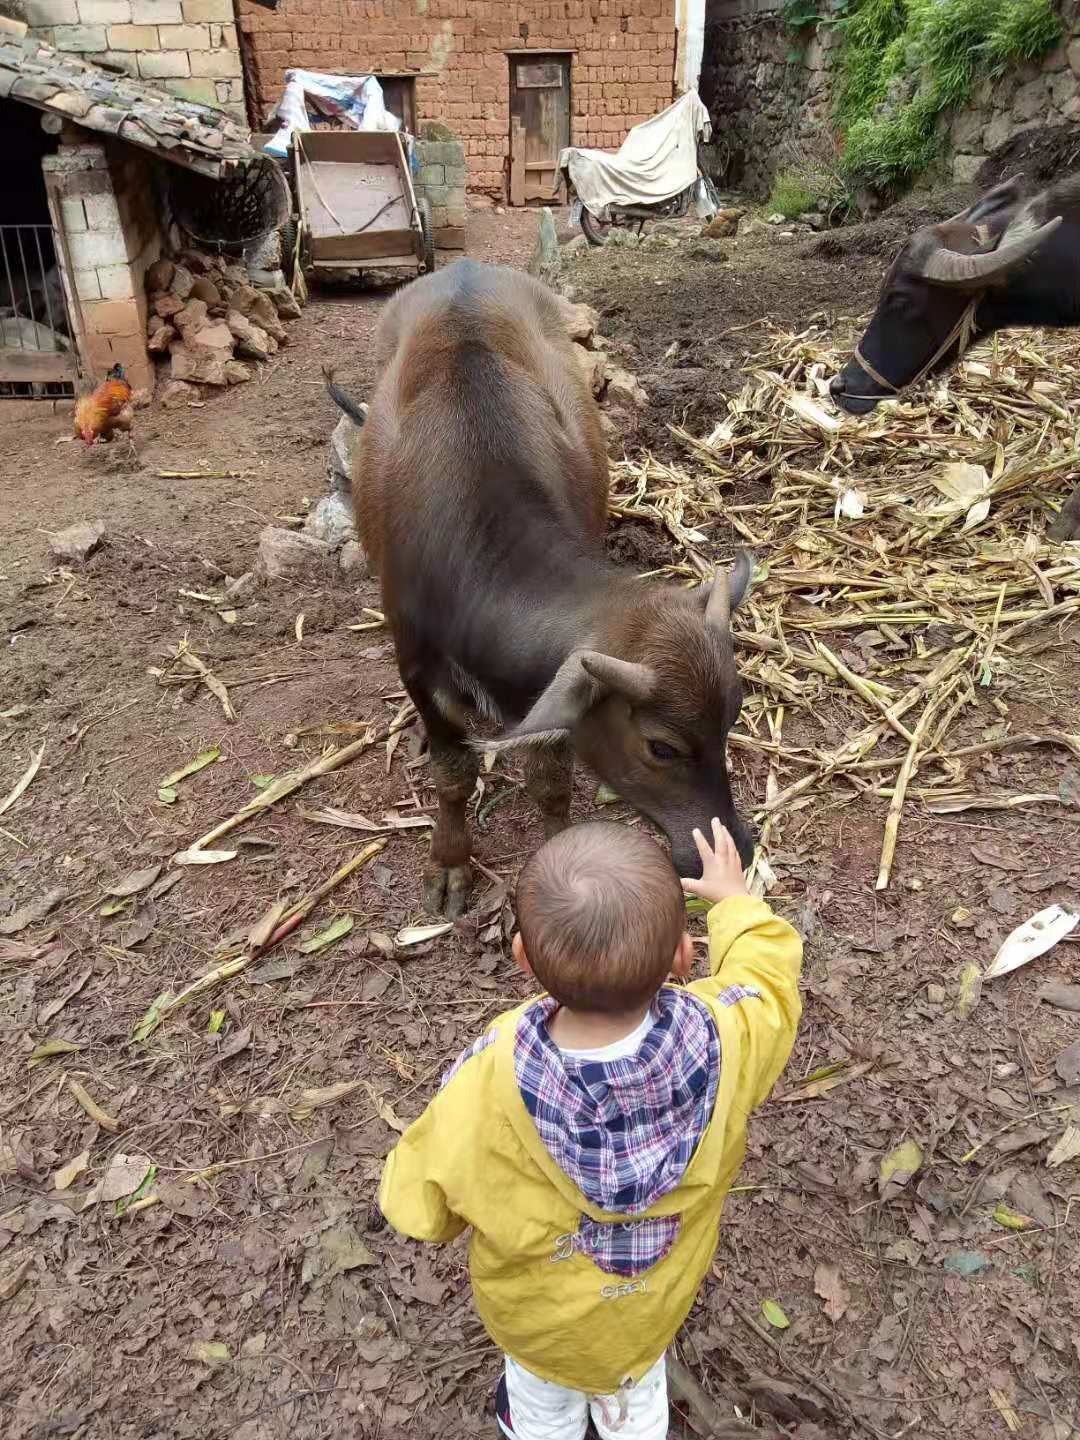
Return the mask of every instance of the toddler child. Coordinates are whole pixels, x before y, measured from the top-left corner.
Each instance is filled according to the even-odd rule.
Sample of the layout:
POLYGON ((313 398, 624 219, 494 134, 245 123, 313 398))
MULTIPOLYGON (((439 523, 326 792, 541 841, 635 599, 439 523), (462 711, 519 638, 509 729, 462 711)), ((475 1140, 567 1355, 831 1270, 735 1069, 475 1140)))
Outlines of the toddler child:
POLYGON ((582 1440, 590 1414, 602 1440, 666 1440, 669 1427, 664 1352, 685 1319, 714 1255, 723 1201, 744 1156, 748 1113, 766 1098, 788 1059, 800 1014, 801 941, 793 929, 747 893, 735 846, 716 819, 711 845, 695 830, 703 876, 680 882, 666 853, 642 831, 604 822, 572 826, 548 842, 524 865, 517 888, 514 959, 546 992, 497 1018, 444 1076, 440 1092, 387 1158, 379 1200, 389 1224, 413 1238, 445 1243, 472 1226, 469 1264, 475 1303, 489 1334, 508 1357, 495 1408, 501 1432, 518 1440, 582 1440), (684 891, 712 903, 707 916, 711 978, 673 985, 690 975, 694 949, 685 929, 684 891))

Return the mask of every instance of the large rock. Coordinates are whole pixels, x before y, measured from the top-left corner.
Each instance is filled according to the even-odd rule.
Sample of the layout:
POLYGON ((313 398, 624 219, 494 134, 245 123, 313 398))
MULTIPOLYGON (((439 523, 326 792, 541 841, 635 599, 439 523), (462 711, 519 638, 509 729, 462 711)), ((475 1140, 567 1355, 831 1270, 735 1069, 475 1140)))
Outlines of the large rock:
POLYGON ((605 394, 605 403, 614 408, 637 409, 642 408, 649 403, 649 396, 634 375, 621 367, 613 366, 607 370, 608 379, 605 394))
POLYGON ((183 302, 190 296, 194 283, 194 276, 188 268, 181 264, 176 264, 174 268, 174 272, 170 284, 170 291, 183 302))
POLYGON ((232 308, 258 325, 282 344, 286 337, 285 329, 279 318, 274 303, 267 294, 257 290, 252 285, 243 285, 236 288, 231 297, 232 308))
POLYGON ((567 330, 571 340, 585 346, 590 345, 598 327, 600 317, 594 309, 586 304, 573 304, 568 301, 563 301, 561 307, 566 323, 567 330))
POLYGON ((354 539, 346 542, 339 554, 338 558, 341 571, 352 576, 356 579, 370 579, 370 571, 365 552, 359 541, 354 539))
POLYGON ((217 285, 206 274, 196 278, 192 286, 191 297, 204 302, 208 308, 213 309, 220 307, 222 303, 221 293, 217 285))
POLYGON ((277 341, 262 328, 237 310, 229 310, 226 323, 236 343, 237 353, 258 360, 265 360, 278 349, 277 341))
POLYGON ((253 372, 251 366, 235 359, 226 361, 224 370, 227 383, 231 386, 249 381, 252 377, 253 372))
POLYGON ((342 414, 332 434, 328 449, 327 466, 331 491, 347 494, 351 494, 351 483, 354 448, 360 433, 360 428, 356 426, 348 415, 342 414))
POLYGON ((224 387, 229 383, 225 365, 232 359, 230 334, 230 348, 226 350, 199 345, 190 345, 180 340, 170 346, 171 375, 174 380, 181 380, 224 387))
POLYGON ((174 313, 172 317, 172 323, 185 339, 189 338, 208 324, 208 308, 206 302, 197 298, 190 298, 182 308, 174 313))
POLYGON ((161 258, 153 263, 147 270, 146 279, 147 291, 152 294, 162 293, 168 290, 172 281, 175 271, 175 266, 173 262, 165 258, 161 258))
POLYGON ((165 384, 160 393, 160 404, 167 409, 176 409, 185 407, 194 401, 200 400, 202 393, 196 385, 180 380, 172 379, 165 384))
POLYGON ((560 266, 560 248, 554 219, 551 210, 545 206, 540 213, 536 243, 527 268, 530 275, 554 286, 560 266))
POLYGON ((96 550, 101 543, 105 533, 105 524, 101 520, 93 522, 81 522, 49 535, 49 547, 52 555, 58 559, 74 562, 83 562, 96 550))
POLYGON ((148 332, 147 349, 152 353, 167 353, 172 342, 177 339, 178 333, 174 326, 159 317, 152 315, 148 323, 148 332))
POLYGON ((184 309, 184 302, 173 293, 167 293, 157 297, 153 304, 153 311, 159 318, 169 319, 184 309))
POLYGON ((594 350, 588 350, 579 346, 575 346, 575 355, 590 386, 593 395, 598 398, 603 392, 606 382, 607 362, 603 352, 594 350))
POLYGON ((340 492, 335 491, 320 499, 306 519, 303 534, 327 544, 333 549, 338 549, 347 542, 356 539, 355 521, 351 504, 340 492))
POLYGON ((265 579, 312 580, 323 580, 336 571, 337 565, 336 557, 331 546, 313 537, 274 526, 266 526, 259 535, 257 570, 265 579))
POLYGON ((279 317, 286 320, 300 318, 302 312, 296 297, 286 284, 282 284, 266 290, 265 292, 274 305, 279 317))

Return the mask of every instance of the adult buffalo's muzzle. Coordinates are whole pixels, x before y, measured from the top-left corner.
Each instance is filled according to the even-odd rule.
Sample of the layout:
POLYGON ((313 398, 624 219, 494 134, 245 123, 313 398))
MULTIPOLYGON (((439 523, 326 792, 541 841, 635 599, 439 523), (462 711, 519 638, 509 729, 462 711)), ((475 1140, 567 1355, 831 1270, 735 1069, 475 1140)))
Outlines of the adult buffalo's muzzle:
POLYGON ((867 378, 861 369, 850 364, 830 381, 830 395, 836 405, 848 414, 862 416, 871 413, 885 396, 860 394, 852 388, 861 382, 865 384, 867 378))

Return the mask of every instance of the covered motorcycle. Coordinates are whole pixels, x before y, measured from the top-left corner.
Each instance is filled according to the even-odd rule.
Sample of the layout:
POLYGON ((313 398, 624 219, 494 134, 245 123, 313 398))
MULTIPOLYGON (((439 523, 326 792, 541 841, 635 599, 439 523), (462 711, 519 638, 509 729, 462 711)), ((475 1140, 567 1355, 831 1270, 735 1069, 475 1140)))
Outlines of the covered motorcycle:
POLYGON ((691 203, 695 203, 700 217, 708 220, 719 208, 713 185, 701 172, 698 156, 698 141, 707 141, 712 131, 708 113, 696 92, 690 90, 659 114, 631 129, 617 152, 569 147, 560 152, 559 167, 575 197, 572 215, 593 243, 602 243, 604 226, 636 223, 639 229, 649 219, 686 214, 691 203))

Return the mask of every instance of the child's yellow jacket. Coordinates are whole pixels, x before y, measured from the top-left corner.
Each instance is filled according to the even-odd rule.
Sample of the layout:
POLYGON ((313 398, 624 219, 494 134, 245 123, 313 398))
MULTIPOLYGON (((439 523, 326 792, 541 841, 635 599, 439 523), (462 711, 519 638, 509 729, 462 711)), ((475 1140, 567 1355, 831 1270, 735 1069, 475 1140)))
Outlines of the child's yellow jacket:
POLYGON ((592 1394, 614 1393, 627 1378, 639 1378, 666 1349, 691 1308, 715 1251, 722 1205, 744 1156, 747 1115, 766 1098, 788 1059, 802 1008, 797 987, 803 946, 796 932, 758 899, 734 896, 713 907, 708 916, 712 976, 687 987, 709 1010, 720 1038, 721 1070, 712 1119, 678 1187, 643 1213, 647 1217, 680 1215, 678 1239, 661 1261, 630 1282, 607 1274, 563 1240, 577 1231, 582 1216, 624 1224, 628 1217, 598 1210, 556 1165, 538 1135, 518 1089, 514 1065, 514 1036, 523 1005, 493 1021, 494 1042, 468 1059, 399 1142, 386 1161, 379 1194, 383 1214, 397 1230, 420 1240, 449 1241, 471 1226, 470 1271, 477 1309, 494 1343, 539 1377, 592 1394), (758 992, 732 1004, 731 986, 758 992))

